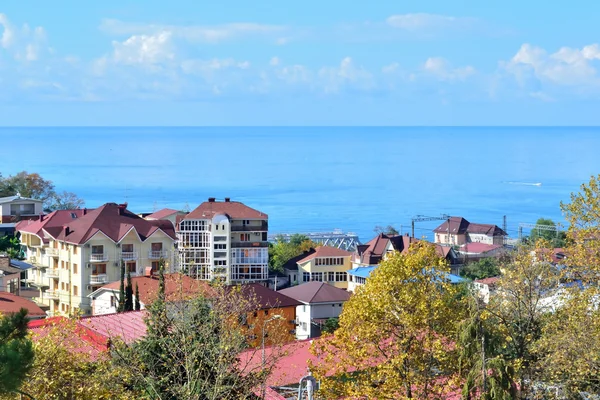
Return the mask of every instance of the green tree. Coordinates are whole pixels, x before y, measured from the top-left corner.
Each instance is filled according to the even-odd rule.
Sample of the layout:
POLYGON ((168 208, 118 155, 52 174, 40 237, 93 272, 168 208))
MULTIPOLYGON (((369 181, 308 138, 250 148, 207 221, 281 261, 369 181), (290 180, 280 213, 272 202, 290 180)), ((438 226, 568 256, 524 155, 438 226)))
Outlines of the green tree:
POLYGON ((319 359, 310 368, 321 381, 320 394, 325 398, 384 398, 388 399, 423 398, 435 398, 455 385, 457 358, 456 348, 450 344, 456 333, 456 327, 463 309, 458 303, 453 305, 448 299, 455 298, 455 288, 444 278, 449 270, 447 264, 437 254, 434 246, 422 241, 411 247, 405 255, 394 253, 381 262, 368 280, 346 303, 339 320, 339 327, 329 341, 314 342, 313 350, 319 359))
POLYGON ((0 237, 0 252, 6 252, 10 258, 21 259, 25 258, 23 252, 21 248, 20 237, 20 233, 16 232, 15 236, 8 235, 0 237))
POLYGON ((23 197, 38 199, 44 201, 44 207, 49 206, 49 202, 54 192, 54 184, 49 180, 44 179, 37 173, 28 173, 27 171, 23 171, 3 179, 1 184, 3 193, 4 194, 9 196, 19 194, 23 197))
POLYGON ((536 225, 550 228, 554 228, 554 230, 549 230, 538 228, 533 228, 529 236, 529 240, 532 245, 536 243, 540 239, 547 241, 552 247, 559 248, 563 248, 566 244, 566 233, 558 230, 558 227, 554 221, 550 219, 540 218, 536 221, 536 225))
POLYGON ((287 241, 281 236, 277 237, 274 243, 269 246, 269 267, 271 271, 283 272, 283 266, 291 259, 298 256, 311 249, 317 247, 317 244, 311 241, 306 235, 299 234, 295 234, 291 236, 289 241, 287 241))
POLYGON ((136 281, 135 290, 135 310, 137 311, 141 310, 141 306, 139 294, 139 289, 138 284, 136 281))
POLYGON ((500 271, 499 264, 498 260, 494 258, 484 258, 478 261, 469 263, 462 268, 460 272, 460 275, 471 280, 480 279, 491 277, 495 277, 500 275, 500 271))
POLYGON ((64 191, 60 193, 53 192, 49 197, 47 211, 64 210, 68 210, 82 208, 85 204, 84 200, 80 198, 75 194, 71 192, 64 191))
POLYGON ((375 226, 374 230, 377 234, 382 233, 391 236, 399 235, 400 234, 398 230, 394 227, 391 225, 386 226, 388 227, 384 227, 377 225, 379 226, 375 226))
POLYGON ((129 270, 127 273, 127 284, 125 290, 125 298, 124 311, 131 311, 134 309, 133 298, 133 288, 131 278, 131 274, 129 270))
POLYGON ((334 333, 337 330, 339 326, 339 318, 328 318, 323 325, 322 330, 323 333, 330 334, 334 333))
POLYGON ((21 309, 20 311, 11 315, 0 315, 0 394, 12 393, 18 391, 33 363, 34 353, 32 343, 28 336, 27 321, 27 310, 21 309))
POLYGON ((125 289, 125 265, 123 261, 121 261, 121 269, 120 284, 119 295, 118 299, 117 312, 120 313, 125 311, 126 296, 125 289))

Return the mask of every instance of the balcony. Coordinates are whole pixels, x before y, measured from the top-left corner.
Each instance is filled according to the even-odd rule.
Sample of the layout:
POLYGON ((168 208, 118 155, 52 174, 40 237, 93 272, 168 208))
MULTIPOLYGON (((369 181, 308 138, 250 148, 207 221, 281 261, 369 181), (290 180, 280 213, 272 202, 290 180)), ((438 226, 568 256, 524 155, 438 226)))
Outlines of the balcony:
POLYGON ((261 248, 268 247, 268 242, 264 241, 266 242, 242 242, 232 243, 231 246, 233 248, 261 248))
POLYGON ((46 290, 44 293, 44 298, 47 299, 53 300, 57 300, 59 299, 59 295, 58 291, 54 290, 46 290))
POLYGON ((130 261, 137 260, 138 258, 138 252, 121 252, 121 259, 124 261, 130 261))
POLYGON ((54 257, 58 257, 59 255, 59 249, 57 248, 46 248, 45 251, 46 255, 49 256, 54 257))
POLYGON ((264 231, 268 231, 268 224, 267 222, 263 222, 257 225, 232 225, 231 227, 231 231, 234 232, 251 232, 255 231, 259 232, 264 231))
POLYGON ((48 268, 46 270, 46 276, 49 278, 59 278, 59 271, 58 269, 48 268))
POLYGON ((108 261, 108 254, 106 253, 92 253, 91 255, 90 253, 90 257, 89 261, 92 262, 103 262, 108 261))
POLYGON ((90 284, 92 285, 96 285, 108 283, 108 278, 107 274, 100 274, 98 275, 91 275, 90 278, 90 284))
POLYGON ((148 255, 148 259, 153 259, 157 260, 162 258, 163 259, 168 257, 168 254, 169 252, 165 250, 160 250, 156 251, 149 251, 148 255))

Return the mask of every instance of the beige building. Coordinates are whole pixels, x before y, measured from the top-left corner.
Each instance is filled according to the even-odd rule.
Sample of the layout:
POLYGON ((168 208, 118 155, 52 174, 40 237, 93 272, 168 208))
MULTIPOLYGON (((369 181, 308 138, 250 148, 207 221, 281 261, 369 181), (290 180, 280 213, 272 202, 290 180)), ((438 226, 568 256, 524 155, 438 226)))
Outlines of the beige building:
POLYGON ((351 261, 352 253, 338 248, 326 246, 322 246, 317 248, 314 252, 297 261, 298 269, 298 282, 303 283, 314 281, 324 282, 341 289, 347 289, 348 283, 347 271, 353 267, 351 261))
POLYGON ((94 210, 78 210, 56 211, 35 221, 19 224, 16 229, 21 233, 21 241, 27 248, 27 260, 35 266, 28 275, 27 283, 40 289, 40 296, 36 300, 39 304, 49 307, 49 315, 72 314, 78 309, 84 314, 91 314, 90 299, 88 295, 101 286, 107 283, 120 280, 121 264, 134 276, 141 275, 146 267, 158 268, 160 261, 164 260, 167 270, 174 270, 174 244, 176 239, 173 225, 168 221, 147 221, 127 210, 125 204, 108 203, 94 210))
POLYGON ((232 201, 228 198, 223 201, 216 201, 215 197, 207 200, 187 215, 179 218, 176 229, 179 242, 179 262, 182 271, 197 279, 206 280, 220 279, 229 284, 234 283, 264 281, 268 280, 268 244, 267 240, 268 226, 268 215, 238 202, 232 201))
POLYGON ((442 245, 461 246, 467 243, 482 243, 492 245, 503 245, 505 236, 508 234, 496 225, 490 224, 485 224, 471 223, 463 217, 451 217, 434 230, 434 239, 435 243, 442 245))
POLYGON ((43 213, 42 200, 39 200, 22 197, 18 194, 14 196, 0 198, 0 223, 10 223, 25 219, 37 218, 41 214, 43 213))

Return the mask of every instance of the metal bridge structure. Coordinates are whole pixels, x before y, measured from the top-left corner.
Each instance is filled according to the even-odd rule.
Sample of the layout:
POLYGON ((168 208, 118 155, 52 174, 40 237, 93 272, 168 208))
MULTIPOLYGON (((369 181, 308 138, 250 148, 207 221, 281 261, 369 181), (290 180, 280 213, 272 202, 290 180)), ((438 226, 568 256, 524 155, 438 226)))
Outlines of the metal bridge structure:
MULTIPOLYGON (((320 245, 333 247, 349 251, 355 251, 357 246, 361 244, 358 237, 355 233, 351 232, 344 233, 342 230, 337 229, 332 232, 301 233, 297 233, 308 237, 312 241, 320 245)), ((269 235, 268 238, 269 242, 274 242, 278 240, 282 240, 288 242, 293 234, 287 233, 275 233, 269 235)))
POLYGON ((437 221, 438 220, 449 220, 450 216, 446 214, 442 214, 441 216, 433 216, 418 215, 414 216, 411 220, 411 237, 414 238, 415 236, 415 222, 437 221))

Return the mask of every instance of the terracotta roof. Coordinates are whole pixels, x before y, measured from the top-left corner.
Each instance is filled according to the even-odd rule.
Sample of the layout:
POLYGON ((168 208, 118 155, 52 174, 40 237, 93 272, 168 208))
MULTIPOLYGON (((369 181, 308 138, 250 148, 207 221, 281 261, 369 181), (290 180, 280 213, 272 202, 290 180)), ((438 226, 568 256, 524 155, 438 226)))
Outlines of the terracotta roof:
POLYGON ((45 230, 52 235, 58 235, 62 229, 63 225, 67 224, 78 218, 82 217, 85 214, 94 210, 82 209, 75 209, 73 210, 57 210, 47 215, 43 215, 39 218, 35 220, 25 220, 21 221, 17 224, 15 229, 20 232, 24 232, 34 234, 42 238, 46 244, 49 239, 45 239, 42 231, 45 230))
POLYGON ((347 301, 350 297, 350 293, 345 290, 335 287, 327 283, 313 281, 281 290, 279 292, 299 301, 309 304, 322 303, 338 303, 347 301))
POLYGON ((291 271, 298 270, 298 261, 299 261, 314 253, 316 250, 311 248, 307 251, 306 251, 302 254, 292 258, 286 262, 283 266, 284 271, 286 269, 291 271))
MULTIPOLYGON (((168 300, 182 300, 202 294, 209 296, 211 292, 209 284, 203 281, 196 280, 186 275, 180 274, 165 274, 165 295, 168 300)), ((140 302, 147 305, 154 301, 158 292, 159 282, 158 276, 140 276, 130 278, 135 291, 135 285, 138 284, 140 302)), ((113 291, 118 292, 120 288, 120 281, 116 281, 105 285, 99 288, 88 296, 92 297, 96 296, 103 291, 113 291)))
MULTIPOLYGON (((241 294, 246 296, 250 300, 256 300, 260 309, 289 307, 303 304, 292 298, 287 296, 281 292, 277 292, 262 285, 257 283, 241 284, 241 294)), ((226 289, 230 290, 237 286, 231 286, 226 289)))
MULTIPOLYGON (((364 245, 357 246, 356 254, 358 255, 361 264, 372 265, 378 264, 381 260, 387 248, 391 244, 393 249, 403 254, 407 252, 411 244, 419 242, 421 239, 413 238, 407 235, 388 235, 381 233, 364 245)), ((442 246, 436 245, 436 251, 440 257, 447 258, 454 258, 455 255, 452 251, 450 247, 446 248, 442 246)))
POLYGON ((496 225, 492 224, 485 224, 471 223, 463 217, 451 217, 433 230, 436 233, 448 233, 448 224, 450 234, 464 234, 468 233, 479 234, 483 234, 493 236, 503 236, 508 234, 496 225))
POLYGON ((461 252, 476 253, 478 254, 485 253, 496 250, 503 247, 500 245, 496 245, 477 242, 472 243, 468 243, 460 247, 459 250, 461 252))
POLYGON ((318 257, 349 257, 353 254, 345 250, 329 246, 320 246, 312 253, 296 262, 303 263, 311 260, 318 257))
POLYGON ((151 214, 146 216, 145 219, 154 220, 158 220, 163 219, 176 213, 179 213, 180 211, 172 209, 166 208, 159 210, 151 214))
POLYGON ((68 223, 64 224, 64 228, 59 233, 47 231, 58 240, 64 240, 71 243, 82 244, 86 242, 99 232, 101 232, 115 242, 119 242, 133 227, 143 242, 154 233, 160 229, 171 238, 176 239, 173 225, 170 221, 162 220, 156 220, 148 221, 142 218, 126 209, 126 204, 122 205, 118 205, 114 203, 107 203, 102 206, 94 210, 89 211, 84 215, 68 223))
POLYGON ((147 331, 145 321, 146 311, 130 311, 130 312, 110 314, 96 316, 84 317, 79 320, 78 324, 108 339, 112 339, 117 338, 129 344, 145 336, 147 331))
POLYGON ((6 292, 0 291, 0 314, 10 314, 18 312, 21 308, 25 308, 28 312, 28 316, 33 318, 40 317, 45 317, 46 313, 36 304, 34 302, 19 296, 6 292))
POLYGON ((95 360, 108 349, 106 338, 95 334, 76 324, 72 325, 68 318, 62 317, 53 317, 42 320, 29 322, 28 328, 32 335, 32 340, 36 342, 48 336, 54 328, 59 331, 61 343, 71 352, 84 357, 87 356, 89 361, 95 360))
POLYGON ((232 201, 208 201, 203 203, 182 219, 211 219, 218 214, 226 214, 229 218, 236 219, 268 219, 268 215, 259 211, 249 207, 240 202, 232 201))
POLYGON ((474 282, 487 285, 491 287, 495 287, 497 284, 500 278, 498 277, 488 277, 490 278, 476 279, 474 282))

